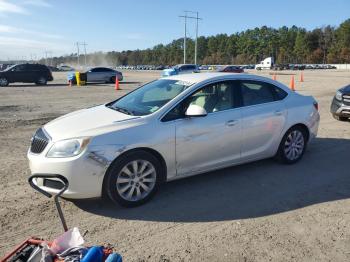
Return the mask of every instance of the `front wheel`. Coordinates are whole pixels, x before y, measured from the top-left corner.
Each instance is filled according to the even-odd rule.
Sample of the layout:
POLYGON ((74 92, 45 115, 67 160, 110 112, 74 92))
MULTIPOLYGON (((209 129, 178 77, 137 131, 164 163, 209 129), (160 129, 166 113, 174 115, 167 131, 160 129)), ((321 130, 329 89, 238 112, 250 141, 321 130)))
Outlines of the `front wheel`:
POLYGON ((110 199, 114 202, 126 207, 133 207, 138 206, 146 202, 152 198, 158 189, 160 184, 160 175, 162 171, 160 163, 158 159, 150 153, 143 151, 135 151, 122 156, 113 163, 107 174, 105 186, 105 189, 110 199))
POLYGON ((8 81, 5 77, 1 77, 0 80, 0 86, 4 87, 7 86, 8 86, 9 82, 8 81))
POLYGON ((307 142, 306 140, 306 136, 305 132, 302 128, 298 127, 293 127, 287 131, 282 140, 279 147, 278 151, 276 155, 276 158, 280 161, 287 164, 293 164, 295 163, 301 159, 305 151, 307 142))

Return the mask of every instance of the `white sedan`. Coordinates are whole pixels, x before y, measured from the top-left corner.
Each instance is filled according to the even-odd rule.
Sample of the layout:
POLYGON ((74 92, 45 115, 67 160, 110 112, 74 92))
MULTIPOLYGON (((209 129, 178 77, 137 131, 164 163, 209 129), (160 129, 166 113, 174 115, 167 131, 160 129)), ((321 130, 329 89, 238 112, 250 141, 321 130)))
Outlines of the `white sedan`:
MULTIPOLYGON (((110 103, 74 112, 53 120, 38 130, 33 137, 28 156, 32 174, 58 174, 67 178, 69 186, 63 197, 76 199, 98 197, 106 194, 115 202, 125 206, 134 206, 142 204, 151 198, 163 182, 198 174, 230 166, 272 157, 288 164, 293 164, 301 159, 310 140, 316 136, 319 123, 318 105, 313 97, 300 95, 282 84, 267 78, 248 74, 202 73, 167 77, 149 83, 110 103)), ((45 179, 39 178, 34 182, 41 188, 52 193, 57 193, 63 184, 55 179, 45 179)))

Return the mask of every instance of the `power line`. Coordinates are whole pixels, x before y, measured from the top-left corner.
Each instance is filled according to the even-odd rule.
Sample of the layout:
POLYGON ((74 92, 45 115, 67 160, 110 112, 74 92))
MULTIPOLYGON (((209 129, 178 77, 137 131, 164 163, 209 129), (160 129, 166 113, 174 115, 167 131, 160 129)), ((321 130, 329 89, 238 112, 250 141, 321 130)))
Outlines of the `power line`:
POLYGON ((184 18, 185 22, 184 25, 184 64, 186 64, 186 47, 187 29, 187 19, 195 19, 196 21, 196 30, 195 47, 195 64, 197 64, 197 57, 198 39, 198 21, 203 19, 201 18, 199 18, 199 13, 196 11, 184 11, 185 13, 186 14, 178 17, 184 18), (195 13, 196 15, 196 17, 186 15, 189 13, 195 13))

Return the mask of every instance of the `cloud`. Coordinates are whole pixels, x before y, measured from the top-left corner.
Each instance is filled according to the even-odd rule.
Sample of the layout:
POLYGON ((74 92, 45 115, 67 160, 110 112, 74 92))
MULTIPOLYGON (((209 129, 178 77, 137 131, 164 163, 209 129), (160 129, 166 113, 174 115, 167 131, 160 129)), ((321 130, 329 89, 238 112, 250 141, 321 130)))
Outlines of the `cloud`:
POLYGON ((61 39, 64 38, 60 35, 54 34, 50 34, 36 31, 19 28, 14 27, 6 25, 1 25, 0 23, 0 33, 9 33, 26 34, 43 38, 57 39, 61 39))
POLYGON ((68 53, 72 50, 72 46, 63 43, 57 42, 54 43, 52 42, 35 40, 23 38, 11 37, 4 37, 0 36, 0 61, 9 58, 16 58, 23 56, 28 56, 29 54, 33 54, 38 57, 41 57, 45 51, 49 50, 55 55, 64 53, 68 53))
POLYGON ((28 14, 28 11, 19 5, 15 5, 17 4, 7 2, 7 0, 0 0, 0 14, 5 13, 13 13, 24 14, 28 14))
POLYGON ((28 0, 24 1, 25 6, 26 5, 30 5, 40 7, 52 7, 52 3, 51 5, 48 1, 44 0, 28 0))

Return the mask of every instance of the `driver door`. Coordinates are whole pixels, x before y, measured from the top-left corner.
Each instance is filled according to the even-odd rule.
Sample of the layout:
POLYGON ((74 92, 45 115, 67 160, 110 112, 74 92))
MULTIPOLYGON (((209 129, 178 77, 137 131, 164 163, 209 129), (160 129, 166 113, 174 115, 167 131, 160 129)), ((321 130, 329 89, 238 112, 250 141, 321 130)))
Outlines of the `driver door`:
POLYGON ((240 160, 242 128, 241 117, 241 109, 236 107, 236 93, 234 88, 236 81, 225 81, 210 84, 198 90, 183 102, 183 108, 187 109, 189 105, 194 104, 202 107, 207 111, 207 115, 202 117, 183 117, 176 120, 175 129, 176 127, 176 156, 177 174, 181 176, 185 176, 210 170, 234 164, 240 160))

